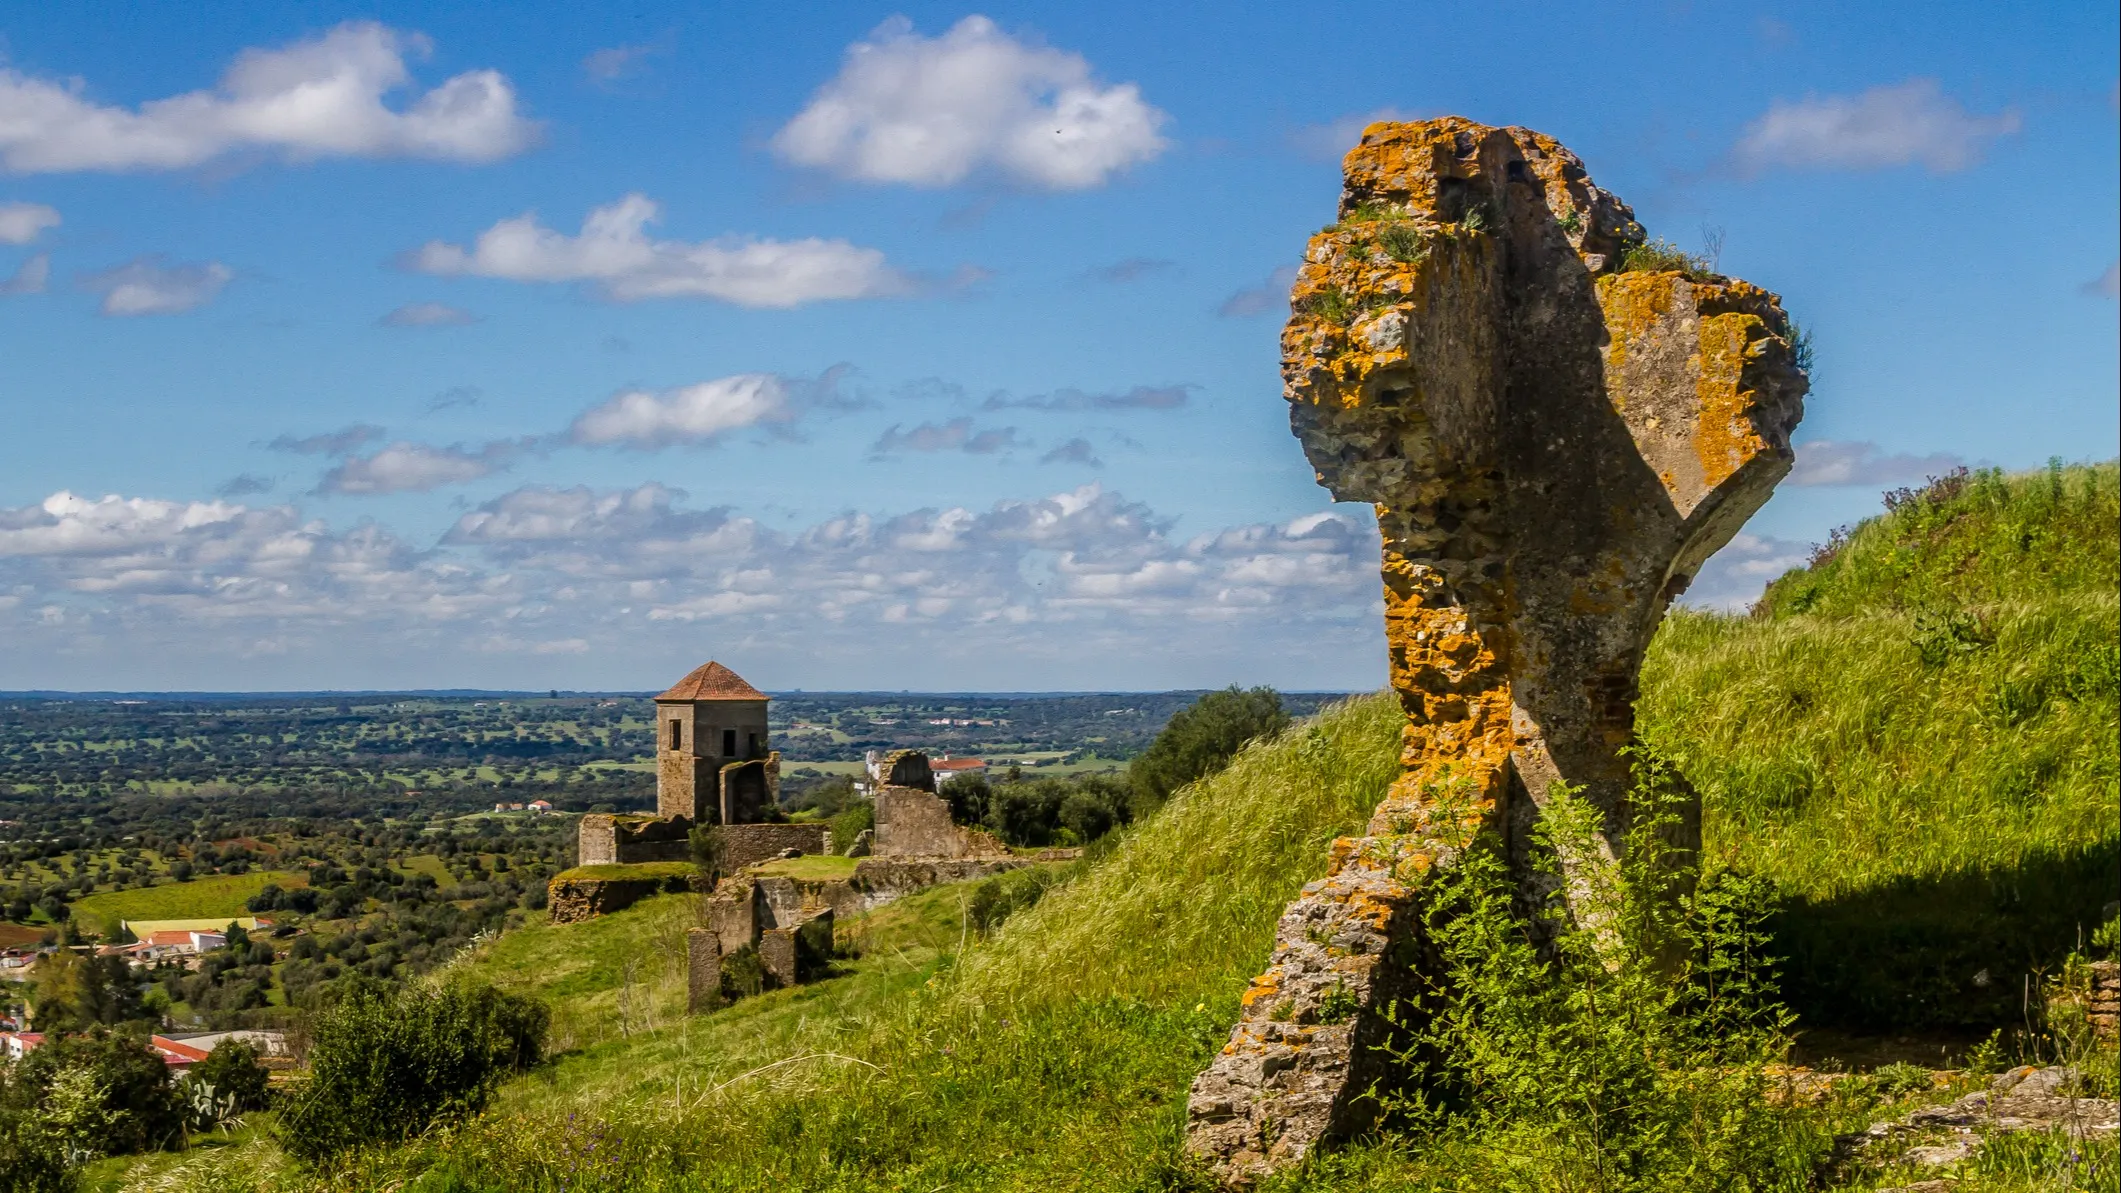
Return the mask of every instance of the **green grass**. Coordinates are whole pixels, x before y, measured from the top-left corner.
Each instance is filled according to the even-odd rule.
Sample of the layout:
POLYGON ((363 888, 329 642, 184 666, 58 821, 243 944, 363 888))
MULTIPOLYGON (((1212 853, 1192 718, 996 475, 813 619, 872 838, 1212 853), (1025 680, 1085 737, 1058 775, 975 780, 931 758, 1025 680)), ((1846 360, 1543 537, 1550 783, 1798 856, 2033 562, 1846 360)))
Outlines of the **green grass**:
POLYGON ((834 855, 807 854, 796 858, 773 860, 756 867, 753 872, 763 875, 780 876, 806 881, 831 881, 851 879, 854 875, 858 859, 834 855))
POLYGON ((72 916, 87 930, 107 936, 116 931, 121 921, 192 919, 246 914, 245 902, 269 883, 285 889, 308 886, 306 873, 275 871, 254 871, 239 875, 214 875, 181 882, 166 882, 151 887, 99 893, 82 898, 72 903, 72 916))
POLYGON ((1859 1026, 1989 1026, 2017 1022, 2023 974, 2052 967, 2095 928, 2102 907, 2121 888, 2117 692, 2121 573, 2116 470, 2111 463, 2010 477, 1990 473, 1945 483, 1927 498, 1899 494, 1894 511, 1858 526, 1827 559, 1777 580, 1752 618, 1680 613, 1668 619, 1646 659, 1639 727, 1702 791, 1707 851, 1716 864, 1773 876, 1793 899, 1779 935, 1794 960, 1788 994, 1811 1021, 1859 1026))
POLYGON ((600 864, 574 867, 555 876, 555 880, 605 880, 635 878, 648 878, 657 879, 690 877, 696 869, 691 862, 673 861, 624 864, 600 864))

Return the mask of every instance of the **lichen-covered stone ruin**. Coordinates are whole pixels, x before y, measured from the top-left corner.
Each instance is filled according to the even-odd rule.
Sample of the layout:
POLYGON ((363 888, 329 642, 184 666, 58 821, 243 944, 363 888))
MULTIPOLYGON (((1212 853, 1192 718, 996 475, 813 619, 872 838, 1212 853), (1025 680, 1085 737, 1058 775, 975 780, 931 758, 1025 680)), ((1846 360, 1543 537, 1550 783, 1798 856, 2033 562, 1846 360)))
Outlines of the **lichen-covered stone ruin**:
POLYGON ((1334 842, 1327 877, 1306 887, 1280 920, 1269 964, 1244 993, 1240 1022, 1190 1093, 1187 1148, 1239 1184, 1369 1125, 1381 1014, 1415 964, 1421 883, 1477 831, 1499 834, 1517 861, 1550 793, 1566 784, 1603 814, 1606 860, 1625 831, 1634 699, 1643 651, 1670 602, 1764 500, 1793 463, 1789 442, 1807 386, 1792 325, 1773 294, 1740 280, 1644 257, 1644 233, 1626 204, 1594 184, 1576 155, 1542 133, 1449 119, 1371 125, 1346 159, 1338 219, 1309 240, 1282 340, 1284 389, 1296 437, 1334 498, 1374 503, 1383 539, 1382 571, 1391 680, 1406 714, 1400 774, 1362 836, 1334 842))

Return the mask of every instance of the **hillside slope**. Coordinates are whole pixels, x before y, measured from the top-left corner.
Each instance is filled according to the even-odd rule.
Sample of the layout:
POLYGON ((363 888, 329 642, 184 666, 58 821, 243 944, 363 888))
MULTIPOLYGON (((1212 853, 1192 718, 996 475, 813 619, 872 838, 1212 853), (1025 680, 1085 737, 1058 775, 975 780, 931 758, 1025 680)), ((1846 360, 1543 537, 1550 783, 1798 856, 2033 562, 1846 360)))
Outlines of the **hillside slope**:
POLYGON ((1752 618, 1675 613, 1657 637, 1645 665, 1640 732, 1679 765, 1704 795, 1706 843, 1714 863, 1774 877, 1793 899, 1777 933, 1790 962, 1785 993, 1807 1021, 1873 1028, 1937 1025, 1980 1029, 2019 1021, 2024 974, 2051 967, 2088 936, 2121 888, 2121 823, 2117 823, 2117 680, 2121 680, 2121 540, 2115 464, 2010 476, 1983 472, 1888 496, 1891 510, 1860 525, 1816 562, 1775 582, 1752 618))

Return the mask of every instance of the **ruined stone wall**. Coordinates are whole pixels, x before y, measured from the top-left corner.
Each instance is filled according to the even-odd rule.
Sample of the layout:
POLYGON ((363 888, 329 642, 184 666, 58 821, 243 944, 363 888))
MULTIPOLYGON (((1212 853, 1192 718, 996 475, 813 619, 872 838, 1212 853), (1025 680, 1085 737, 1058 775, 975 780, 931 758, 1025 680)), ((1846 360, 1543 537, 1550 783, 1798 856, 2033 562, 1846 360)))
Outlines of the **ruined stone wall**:
POLYGON ((959 848, 958 830, 951 818, 948 803, 930 792, 908 787, 883 786, 874 795, 875 813, 871 853, 879 857, 912 856, 945 857, 956 855, 959 848))
POLYGON ((723 870, 729 872, 778 857, 785 849, 796 848, 807 854, 823 854, 831 852, 830 827, 822 822, 723 825, 720 831, 723 844, 723 870))
POLYGON ((552 924, 576 923, 619 911, 655 894, 685 890, 689 886, 685 877, 668 875, 612 878, 574 877, 562 873, 548 884, 548 902, 552 924))
POLYGON ((584 815, 578 825, 578 864, 582 866, 688 860, 690 821, 670 821, 647 815, 601 814, 584 815))
POLYGON ((718 934, 709 928, 692 928, 687 931, 687 1014, 699 1014, 722 1006, 721 979, 721 952, 718 934))
POLYGON ((1447 119, 1372 125, 1348 157, 1338 221, 1310 239, 1281 346, 1292 427, 1334 498, 1374 502, 1380 524, 1389 672, 1405 713, 1400 776, 1360 837, 1334 843, 1327 878, 1309 885, 1281 919, 1267 970, 1250 985, 1229 1043, 1192 1089, 1188 1148, 1236 1182, 1298 1160, 1316 1143, 1365 1129, 1380 1015, 1419 958, 1418 895, 1423 879, 1484 829, 1498 834, 1522 870, 1531 827, 1563 783, 1603 813, 1602 855, 1563 860, 1573 878, 1609 863, 1628 826, 1626 762, 1641 655, 1668 603, 1767 496, 1794 459, 1788 444, 1807 384, 1775 295, 1702 270, 1617 271, 1642 232, 1625 203, 1596 187, 1570 151, 1539 133, 1447 119))

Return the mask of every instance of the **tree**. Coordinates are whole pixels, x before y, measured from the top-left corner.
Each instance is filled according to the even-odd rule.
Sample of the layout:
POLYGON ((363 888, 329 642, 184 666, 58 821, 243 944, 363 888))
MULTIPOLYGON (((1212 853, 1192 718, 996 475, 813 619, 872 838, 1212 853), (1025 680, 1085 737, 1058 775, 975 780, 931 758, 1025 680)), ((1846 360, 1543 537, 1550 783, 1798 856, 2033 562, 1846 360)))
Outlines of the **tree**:
POLYGON ((1271 686, 1242 689, 1235 686, 1206 694, 1174 715, 1152 744, 1129 765, 1128 779, 1142 812, 1154 809, 1185 785, 1220 769, 1250 741, 1282 731, 1290 722, 1277 693, 1271 686))
POLYGON ((140 1001, 138 988, 126 958, 115 955, 100 957, 84 956, 64 947, 39 964, 34 998, 36 1027, 43 1032, 75 1031, 149 1018, 140 1001))
POLYGON ((188 1081, 210 1085, 217 1095, 233 1099, 238 1110, 262 1109, 266 1105, 268 1074, 255 1047, 241 1040, 226 1040, 208 1054, 207 1058, 192 1066, 186 1076, 188 1081))
POLYGON ((162 1147, 177 1139, 182 1129, 182 1108, 162 1057, 147 1046, 141 1034, 98 1028, 87 1034, 54 1037, 15 1064, 6 1091, 7 1111, 44 1117, 63 1129, 65 1147, 78 1152, 107 1156, 162 1147))
POLYGON ((311 1163, 366 1144, 399 1140, 419 1133, 436 1120, 478 1113, 504 1076, 537 1063, 551 1013, 541 1002, 477 983, 394 988, 379 981, 348 982, 340 999, 318 1015, 313 1025, 308 1079, 281 1113, 277 1129, 284 1148, 311 1163))

